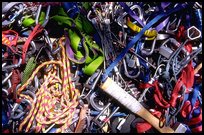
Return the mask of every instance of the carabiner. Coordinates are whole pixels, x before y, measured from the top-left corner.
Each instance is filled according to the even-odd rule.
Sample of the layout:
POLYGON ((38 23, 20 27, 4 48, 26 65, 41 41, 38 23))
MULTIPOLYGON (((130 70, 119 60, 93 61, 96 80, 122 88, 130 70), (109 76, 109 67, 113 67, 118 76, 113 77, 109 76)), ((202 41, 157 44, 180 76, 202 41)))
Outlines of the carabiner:
POLYGON ((195 26, 191 26, 191 27, 187 29, 187 36, 190 40, 194 40, 200 38, 201 36, 201 31, 197 28, 195 26))
POLYGON ((20 58, 17 64, 14 64, 6 66, 2 68, 2 71, 6 71, 6 70, 19 67, 21 65, 22 59, 20 58))
POLYGON ((30 95, 33 99, 33 102, 36 103, 37 99, 35 94, 29 90, 25 90, 27 91, 23 91, 22 94, 30 95))
POLYGON ((179 26, 181 22, 181 16, 178 20, 178 18, 175 18, 171 23, 170 20, 167 24, 166 31, 166 33, 174 35, 174 34, 178 29, 179 26), (175 25, 175 28, 173 29, 171 29, 172 25, 175 25), (176 22, 177 20, 177 24, 175 24, 176 22))
MULTIPOLYGON (((138 9, 139 17, 139 19, 143 20, 143 16, 141 7, 138 5, 134 5, 130 7, 131 10, 138 9)), ((118 25, 122 26, 122 22, 121 21, 125 20, 123 18, 127 15, 129 14, 126 12, 123 13, 123 14, 119 16, 116 20, 118 24, 118 25)), ((125 26, 125 23, 123 23, 123 27, 126 28, 128 28, 126 24, 125 26)))
MULTIPOLYGON (((152 45, 151 48, 148 52, 146 48, 144 48, 144 44, 145 44, 143 41, 141 48, 141 52, 142 54, 147 56, 152 55, 152 54, 154 50, 157 38, 154 38, 153 43, 152 41, 152 45)), ((147 39, 146 37, 145 39, 147 39)))
POLYGON ((125 72, 124 70, 126 76, 129 78, 133 79, 137 78, 140 74, 140 68, 138 66, 138 71, 136 75, 130 75, 127 69, 126 61, 127 60, 123 59, 123 64, 124 68, 125 72))
POLYGON ((2 82, 2 86, 5 82, 7 82, 10 77, 12 76, 13 72, 10 72, 10 74, 6 73, 5 72, 6 77, 5 78, 2 82))
POLYGON ((36 50, 36 45, 34 41, 31 41, 30 43, 32 48, 31 49, 31 53, 29 50, 28 55, 32 55, 36 52, 37 48, 36 50))
POLYGON ((102 111, 104 108, 104 106, 100 105, 97 103, 96 102, 94 99, 96 99, 98 95, 97 96, 96 92, 94 92, 90 95, 89 100, 89 101, 91 105, 94 109, 98 111, 102 111))
POLYGON ((6 95, 7 97, 9 95, 8 91, 6 89, 2 88, 2 93, 3 91, 6 95))
POLYGON ((17 112, 19 114, 15 115, 14 116, 14 112, 11 113, 11 119, 14 120, 18 120, 27 112, 22 111, 21 109, 17 109, 16 111, 15 109, 15 114, 17 112))
MULTIPOLYGON (((11 118, 18 119, 23 116, 26 112, 23 111, 24 113, 21 112, 19 115, 15 116, 14 115, 16 111, 17 111, 20 106, 21 103, 27 103, 31 108, 32 106, 29 100, 25 99, 20 99, 19 103, 15 103, 12 110, 11 114, 11 118)), ((26 109, 27 109, 27 108, 26 107, 26 109)))
MULTIPOLYGON (((40 26, 45 27, 49 20, 49 15, 51 6, 49 5, 47 8, 45 19, 42 25, 40 26)), ((39 19, 42 7, 41 3, 38 8, 38 9, 35 20, 36 26, 39 22, 39 19)))

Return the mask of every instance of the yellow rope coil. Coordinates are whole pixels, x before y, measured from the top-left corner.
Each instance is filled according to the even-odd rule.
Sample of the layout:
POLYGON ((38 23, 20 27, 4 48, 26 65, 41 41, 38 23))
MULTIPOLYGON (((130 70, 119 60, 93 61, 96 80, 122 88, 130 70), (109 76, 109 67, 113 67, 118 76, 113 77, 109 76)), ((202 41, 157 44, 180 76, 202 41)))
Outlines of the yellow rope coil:
POLYGON ((74 116, 76 108, 79 105, 78 98, 80 95, 79 91, 75 88, 72 82, 71 77, 70 64, 67 56, 66 55, 62 40, 65 38, 63 37, 59 39, 59 44, 62 49, 61 50, 61 54, 62 58, 59 60, 53 60, 45 62, 38 66, 34 71, 31 76, 26 82, 25 84, 20 87, 17 91, 18 96, 22 99, 23 98, 27 99, 31 102, 32 106, 32 107, 28 114, 25 118, 21 123, 19 127, 19 132, 22 132, 22 129, 25 128, 25 132, 29 132, 29 131, 33 124, 34 120, 36 120, 36 124, 35 131, 36 133, 41 132, 45 132, 46 128, 48 128, 51 124, 55 124, 59 127, 56 131, 57 133, 62 132, 71 124, 73 116, 74 116), (54 65, 53 66, 51 70, 44 74, 43 79, 43 83, 37 91, 36 94, 36 102, 34 102, 34 100, 28 96, 21 93, 34 79, 34 78, 40 70, 50 64, 54 65), (60 70, 61 78, 57 76, 57 71, 58 67, 60 70), (56 110, 55 110, 57 102, 59 106, 59 107, 56 112, 56 110), (59 89, 59 85, 62 85, 61 89, 59 89))

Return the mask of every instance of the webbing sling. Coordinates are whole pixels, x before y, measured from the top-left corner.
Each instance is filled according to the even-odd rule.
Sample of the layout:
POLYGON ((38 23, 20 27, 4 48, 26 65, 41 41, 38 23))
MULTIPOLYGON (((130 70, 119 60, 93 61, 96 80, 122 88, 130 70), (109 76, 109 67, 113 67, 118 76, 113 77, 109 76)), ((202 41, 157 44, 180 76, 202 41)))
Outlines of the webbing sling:
POLYGON ((117 64, 124 56, 128 51, 129 49, 133 47, 133 46, 142 36, 147 29, 148 31, 148 29, 162 18, 167 16, 171 14, 187 7, 186 5, 179 5, 179 6, 166 12, 164 12, 160 14, 157 16, 152 20, 145 26, 144 27, 140 32, 140 33, 137 34, 127 45, 118 56, 110 65, 106 70, 103 76, 102 81, 105 81, 108 76, 108 75, 113 69, 117 64))
POLYGON ((85 21, 78 15, 76 19, 73 19, 67 16, 65 12, 60 7, 58 15, 56 15, 52 17, 51 18, 61 24, 64 24, 65 26, 69 26, 70 29, 66 29, 65 27, 65 35, 66 41, 65 39, 66 45, 66 51, 69 59, 74 62, 78 64, 84 64, 85 62, 85 67, 83 68, 83 72, 87 75, 92 75, 104 61, 104 58, 102 50, 96 43, 92 43, 91 39, 89 38, 91 37, 86 34, 90 34, 95 31, 91 30, 84 30, 89 28, 92 29, 93 29, 91 25, 87 22, 85 21), (80 48, 80 42, 85 54, 84 55, 82 49, 78 49, 80 48), (94 55, 92 56, 91 57, 91 52, 94 55), (84 25, 85 23, 85 27, 84 25))

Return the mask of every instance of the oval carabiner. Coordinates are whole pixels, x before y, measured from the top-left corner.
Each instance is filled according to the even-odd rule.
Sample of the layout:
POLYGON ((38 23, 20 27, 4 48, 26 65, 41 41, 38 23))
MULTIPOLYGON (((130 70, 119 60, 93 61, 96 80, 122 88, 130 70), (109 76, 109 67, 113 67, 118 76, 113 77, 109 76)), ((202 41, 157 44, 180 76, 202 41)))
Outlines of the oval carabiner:
POLYGON ((125 59, 123 59, 123 64, 125 72, 125 75, 129 78, 133 79, 137 78, 140 74, 140 68, 138 68, 138 71, 136 75, 130 75, 127 69, 127 67, 125 59))
POLYGON ((98 111, 102 111, 104 108, 104 106, 103 106, 98 103, 96 103, 95 99, 96 99, 98 95, 97 96, 96 92, 94 92, 90 95, 89 100, 89 101, 91 105, 94 109, 98 111))
POLYGON ((36 97, 36 95, 34 93, 29 90, 25 91, 23 91, 22 94, 30 95, 33 99, 34 104, 37 100, 36 97))
MULTIPOLYGON (((154 50, 157 38, 154 38, 152 45, 150 50, 148 52, 148 49, 144 48, 144 44, 145 44, 143 41, 141 48, 141 52, 142 54, 147 56, 152 55, 152 54, 154 50)), ((145 39, 147 39, 146 37, 145 39)))
MULTIPOLYGON (((27 53, 29 56, 34 54, 35 53, 37 49, 36 50, 36 45, 34 41, 31 41, 30 43, 32 48, 31 49, 31 53, 30 51, 27 53)), ((30 48, 29 47, 29 49, 30 49, 30 48)))
POLYGON ((25 112, 20 109, 18 109, 14 112, 16 113, 17 112, 19 114, 15 115, 13 114, 15 113, 11 113, 11 119, 13 120, 17 120, 21 118, 26 112, 25 112))
POLYGON ((24 111, 19 111, 19 109, 17 108, 19 108, 21 103, 27 103, 31 108, 32 106, 29 100, 25 99, 21 99, 17 101, 20 103, 15 103, 11 112, 11 117, 14 121, 15 120, 20 118, 25 114, 27 113, 24 111), (15 117, 15 112, 19 112, 20 113, 16 116, 15 117))
POLYGON ((6 66, 2 68, 2 71, 6 71, 6 70, 19 67, 21 65, 22 59, 20 58, 17 64, 14 64, 6 66))

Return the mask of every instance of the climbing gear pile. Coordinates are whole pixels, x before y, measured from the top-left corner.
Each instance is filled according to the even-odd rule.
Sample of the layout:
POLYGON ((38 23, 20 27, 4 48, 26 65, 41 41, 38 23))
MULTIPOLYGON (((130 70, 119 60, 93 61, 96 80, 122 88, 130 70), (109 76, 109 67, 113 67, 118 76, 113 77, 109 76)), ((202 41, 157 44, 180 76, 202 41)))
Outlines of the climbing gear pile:
POLYGON ((202 2, 196 2, 84 2, 2 2, 2 133, 160 133, 198 133, 202 132, 202 18, 202 2))

